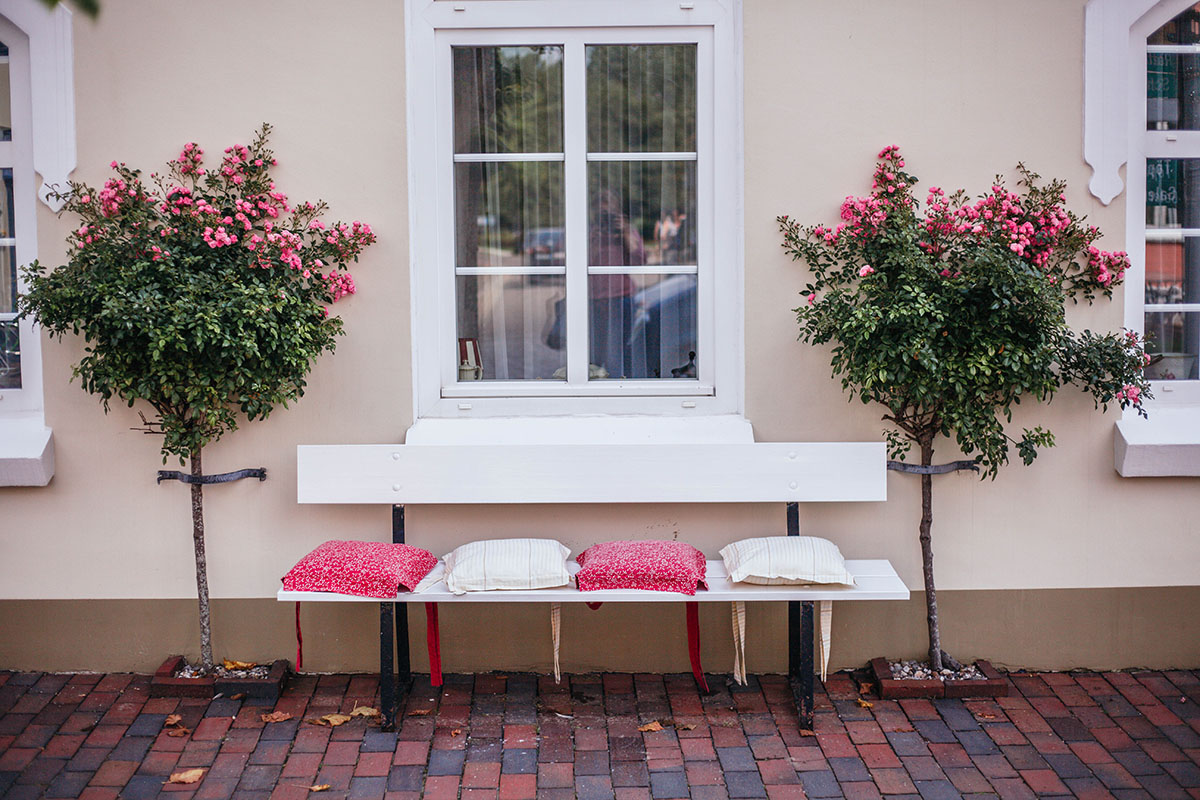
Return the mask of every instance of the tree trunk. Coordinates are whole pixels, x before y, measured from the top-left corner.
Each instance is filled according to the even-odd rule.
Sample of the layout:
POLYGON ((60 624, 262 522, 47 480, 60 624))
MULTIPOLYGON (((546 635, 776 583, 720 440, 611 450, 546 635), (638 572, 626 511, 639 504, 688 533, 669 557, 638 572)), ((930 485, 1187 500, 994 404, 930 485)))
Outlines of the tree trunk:
MULTIPOLYGON (((193 530, 193 537, 198 595, 201 648, 201 665, 205 671, 211 671, 214 666, 211 639, 209 592, 206 567, 203 508, 203 484, 193 482, 190 486, 193 530)), ((198 478, 202 475, 202 448, 197 448, 190 453, 191 476, 198 478)))
MULTIPOLYGON (((932 670, 940 670, 942 666, 942 651, 940 643, 940 637, 931 541, 932 509, 932 474, 921 474, 922 515, 920 526, 920 541, 921 545, 929 638, 929 660, 932 670)), ((918 443, 920 447, 921 465, 930 467, 933 456, 933 435, 921 439, 918 443)))

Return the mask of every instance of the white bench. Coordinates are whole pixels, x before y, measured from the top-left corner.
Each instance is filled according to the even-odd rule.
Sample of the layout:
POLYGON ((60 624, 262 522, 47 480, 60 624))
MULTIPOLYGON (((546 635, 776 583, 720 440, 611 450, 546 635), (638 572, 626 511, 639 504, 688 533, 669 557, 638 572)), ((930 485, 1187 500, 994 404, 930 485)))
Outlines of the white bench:
MULTIPOLYGON (((798 502, 877 501, 885 500, 886 458, 883 443, 745 443, 734 444, 494 445, 386 445, 302 446, 298 448, 298 500, 303 503, 386 503, 392 506, 392 541, 404 542, 404 504, 431 503, 448 504, 785 502, 787 535, 799 535, 798 502)), ((404 687, 411 681, 407 613, 395 613, 396 603, 597 602, 686 603, 691 615, 699 602, 788 602, 789 674, 802 725, 811 729, 814 685, 813 602, 824 600, 907 600, 909 592, 887 560, 848 560, 847 567, 856 577, 857 586, 762 586, 728 581, 722 561, 708 561, 708 590, 691 595, 634 590, 579 591, 573 587, 525 591, 494 591, 453 595, 442 582, 422 593, 402 593, 390 601, 321 592, 278 592, 279 601, 378 602, 380 607, 380 647, 381 697, 386 725, 393 726, 398 699, 395 675, 404 687)), ((699 669, 697 644, 690 640, 694 669, 699 669)), ((762 535, 761 529, 743 535, 762 535)))

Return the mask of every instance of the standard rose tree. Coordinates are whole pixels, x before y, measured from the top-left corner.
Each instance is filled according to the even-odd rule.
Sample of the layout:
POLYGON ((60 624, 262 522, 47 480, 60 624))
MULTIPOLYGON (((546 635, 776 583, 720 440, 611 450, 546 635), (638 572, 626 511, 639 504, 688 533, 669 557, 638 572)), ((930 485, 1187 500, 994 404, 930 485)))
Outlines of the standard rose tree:
POLYGON ((801 226, 786 216, 778 217, 785 250, 812 271, 797 314, 802 342, 831 346, 831 368, 850 394, 885 407, 891 468, 920 474, 922 493, 921 541, 932 667, 943 668, 931 545, 932 474, 970 467, 994 478, 1014 445, 1024 464, 1031 464, 1040 448, 1053 445, 1052 433, 1038 426, 1016 436, 1007 431, 1020 401, 1046 402, 1069 383, 1092 395, 1098 409, 1113 403, 1142 411, 1141 401, 1150 395, 1142 370, 1147 359, 1136 333, 1074 333, 1066 322, 1066 302, 1110 297, 1130 264, 1124 252, 1103 252, 1093 245, 1101 233, 1065 208, 1064 183, 1055 181, 1041 187, 1038 176, 1019 165, 1018 192, 1010 191, 999 177, 987 193, 972 201, 962 190, 950 195, 931 187, 923 207, 913 193, 916 178, 905 172, 901 154, 894 145, 881 151, 869 195, 845 198, 837 227, 801 226), (972 460, 933 466, 934 445, 939 436, 952 437, 957 448, 972 460), (901 463, 915 443, 920 465, 901 463))
POLYGON ((329 305, 356 290, 346 266, 376 239, 369 226, 361 223, 322 223, 325 203, 291 204, 269 177, 276 162, 267 146, 270 126, 264 125, 251 144, 227 147, 217 168, 205 169, 201 148, 189 142, 164 174, 143 181, 140 171, 113 161, 114 176, 99 190, 74 181, 59 197, 82 224, 68 237, 68 263, 51 270, 35 262, 24 271, 30 291, 20 300, 21 314, 34 316, 51 335, 83 334, 86 352, 74 371, 85 389, 100 396, 106 409, 114 396, 132 407, 144 402, 153 412, 149 427, 163 435, 162 455, 190 461, 193 532, 200 613, 202 667, 213 669, 206 570, 201 476, 203 447, 238 427, 239 415, 249 420, 265 419, 276 406, 302 397, 313 361, 323 352, 333 350, 343 322, 329 313, 329 305))

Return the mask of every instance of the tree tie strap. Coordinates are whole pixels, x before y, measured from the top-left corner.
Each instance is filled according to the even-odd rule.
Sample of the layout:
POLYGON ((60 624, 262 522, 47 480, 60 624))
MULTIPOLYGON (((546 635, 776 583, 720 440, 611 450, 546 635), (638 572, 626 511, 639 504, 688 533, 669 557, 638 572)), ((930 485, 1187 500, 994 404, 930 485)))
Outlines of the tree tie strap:
POLYGON ((257 478, 261 481, 266 480, 266 467, 237 470, 239 471, 218 474, 195 476, 175 470, 158 470, 157 475, 157 484, 165 480, 177 480, 186 484, 212 484, 227 483, 246 478, 257 478))
POLYGON ((909 464, 904 462, 892 461, 887 461, 887 470, 916 474, 941 474, 964 470, 970 470, 978 472, 980 468, 978 463, 974 460, 962 460, 939 465, 925 465, 909 464))

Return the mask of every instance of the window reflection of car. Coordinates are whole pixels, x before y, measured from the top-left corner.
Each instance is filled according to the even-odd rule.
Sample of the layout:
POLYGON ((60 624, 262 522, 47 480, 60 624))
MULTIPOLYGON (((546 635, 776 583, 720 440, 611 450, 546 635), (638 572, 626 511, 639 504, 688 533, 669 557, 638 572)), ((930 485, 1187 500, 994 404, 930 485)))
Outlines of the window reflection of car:
POLYGON ((565 234, 563 228, 538 228, 526 232, 523 245, 523 255, 526 266, 561 266, 565 264, 565 234))
POLYGON ((697 348, 697 280, 695 275, 682 274, 669 277, 643 289, 634 296, 634 317, 628 341, 637 374, 630 377, 655 378, 695 378, 695 355, 697 348))

